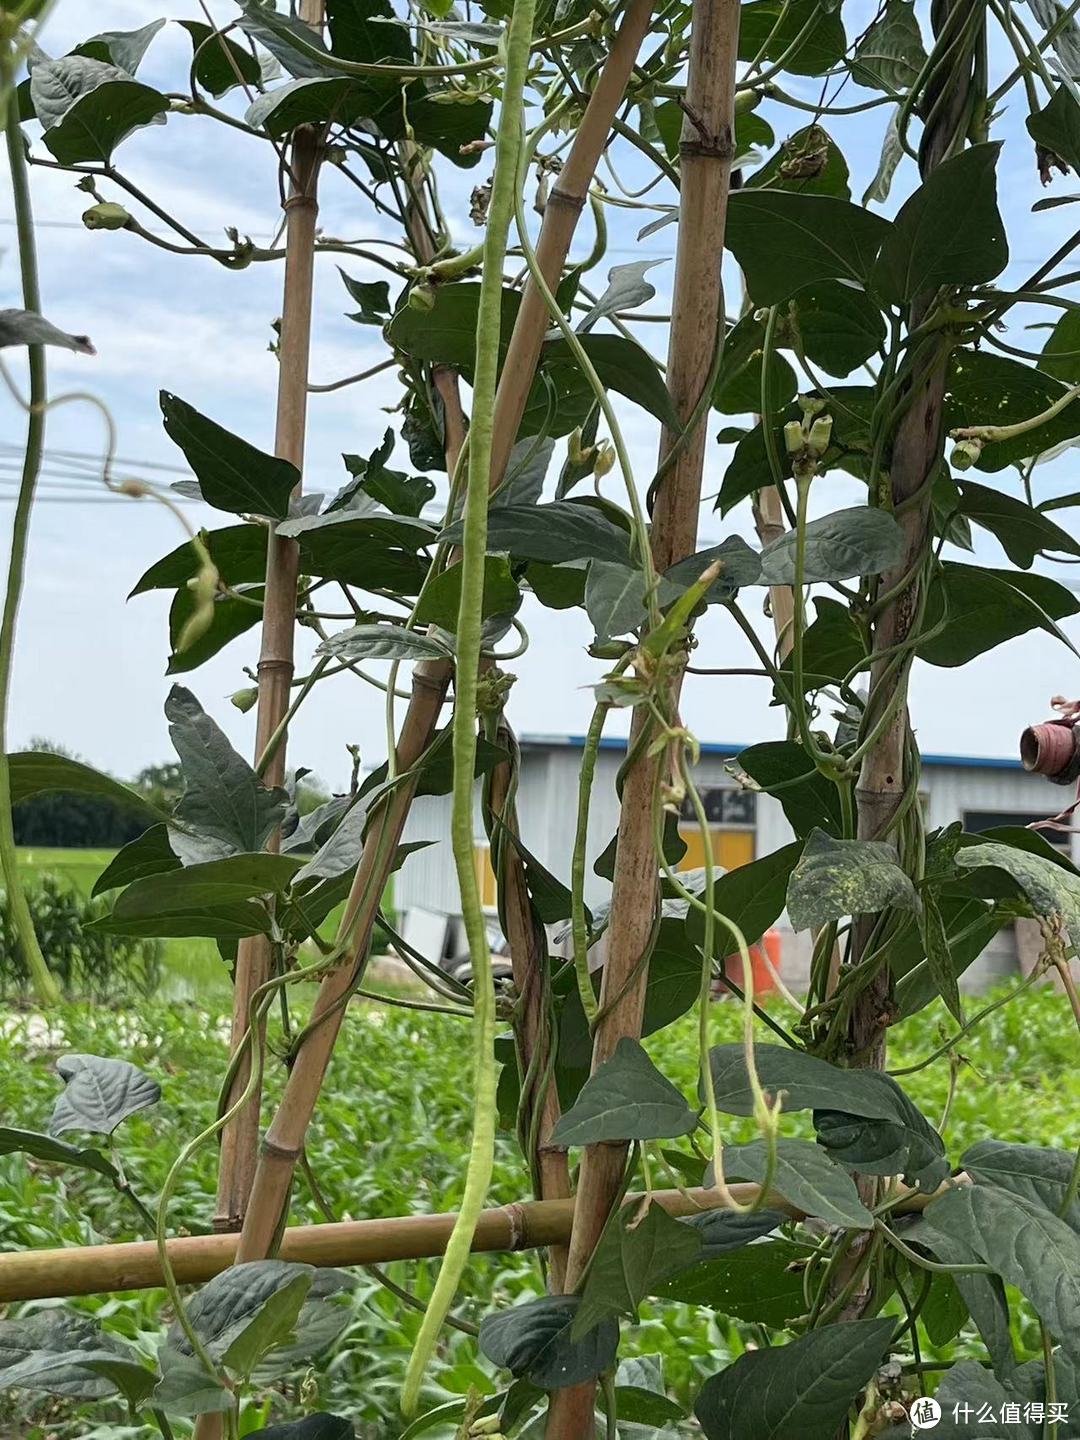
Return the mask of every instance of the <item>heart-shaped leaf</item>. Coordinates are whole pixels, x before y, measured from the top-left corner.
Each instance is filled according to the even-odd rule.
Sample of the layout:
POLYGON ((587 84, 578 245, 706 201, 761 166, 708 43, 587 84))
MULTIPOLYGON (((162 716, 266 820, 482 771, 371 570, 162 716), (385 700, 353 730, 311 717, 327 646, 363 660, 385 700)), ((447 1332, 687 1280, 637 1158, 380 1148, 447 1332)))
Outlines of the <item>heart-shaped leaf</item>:
POLYGON ((181 824, 170 831, 170 843, 185 865, 204 862, 237 853, 257 853, 284 817, 288 802, 284 791, 266 789, 249 764, 233 748, 224 734, 187 689, 173 685, 165 706, 172 742, 180 760, 186 790, 174 813, 181 824))
MULTIPOLYGON (((900 561, 903 551, 903 534, 897 522, 888 511, 861 506, 835 512, 812 521, 805 527, 804 583, 844 580, 859 576, 880 574, 900 561)), ((762 550, 761 583, 791 585, 795 582, 796 531, 790 530, 762 550)))
POLYGON ((651 1203, 643 1216, 634 1202, 623 1206, 608 1222, 590 1263, 571 1333, 572 1339, 579 1340, 602 1321, 624 1315, 637 1320, 639 1304, 663 1280, 694 1263, 702 1249, 699 1235, 670 1216, 658 1203, 651 1203))
POLYGON ((794 930, 817 928, 841 917, 875 913, 888 907, 918 910, 918 899, 910 878, 900 869, 896 850, 890 843, 875 841, 838 840, 816 828, 808 838, 801 857, 791 873, 787 894, 787 909, 794 930))
POLYGON ((45 145, 64 166, 86 162, 109 163, 118 144, 133 131, 149 123, 163 122, 170 105, 166 95, 133 79, 125 70, 89 57, 75 55, 33 65, 30 77, 30 94, 36 116, 43 126, 45 145))
POLYGON ((702 1261, 659 1285, 657 1291, 658 1297, 700 1306, 735 1318, 781 1328, 806 1310, 799 1270, 801 1252, 797 1245, 786 1240, 778 1239, 746 1244, 711 1259, 702 1261))
MULTIPOLYGON (((240 1374, 249 1375, 262 1354, 291 1334, 314 1279, 314 1267, 275 1260, 265 1260, 235 1265, 214 1277, 198 1292, 188 1307, 188 1318, 211 1357, 240 1374)), ((190 1354, 190 1343, 178 1324, 173 1323, 166 1343, 181 1354, 190 1354)))
POLYGON ((578 1296, 562 1295, 542 1297, 486 1317, 481 1323, 479 1345, 484 1355, 496 1365, 526 1378, 542 1390, 553 1390, 579 1384, 594 1378, 613 1363, 618 1345, 618 1323, 612 1319, 604 1320, 580 1340, 572 1340, 571 1333, 579 1305, 578 1296))
POLYGON ((108 1136, 130 1115, 159 1102, 162 1093, 158 1083, 127 1061, 82 1054, 70 1054, 59 1058, 56 1068, 67 1084, 54 1106, 49 1128, 50 1135, 58 1135, 71 1130, 83 1130, 108 1136))
MULTIPOLYGON (((1067 1196, 1075 1162, 1075 1152, 1068 1150, 1019 1144, 990 1139, 976 1143, 961 1156, 961 1165, 976 1182, 988 1184, 1010 1192, 1029 1202, 1041 1205, 1058 1216, 1067 1196)), ((1073 1195, 1068 1211, 1060 1217, 1080 1233, 1080 1199, 1073 1195)))
POLYGON ((283 519, 289 514, 289 500, 300 479, 298 469, 287 461, 264 453, 203 415, 177 396, 161 391, 160 400, 166 433, 182 450, 198 481, 202 496, 208 504, 232 513, 264 515, 274 519, 283 519))
POLYGON ((896 1325, 890 1318, 849 1322, 824 1326, 788 1344, 747 1353, 705 1383, 694 1408, 708 1440, 789 1440, 797 1434, 801 1440, 831 1440, 881 1361, 896 1325))
MULTIPOLYGON (((873 1217, 860 1200, 853 1179, 818 1146, 812 1142, 781 1138, 777 1143, 773 1186, 777 1193, 805 1214, 838 1226, 865 1229, 873 1228, 873 1217)), ((722 1154, 725 1178, 764 1183, 768 1173, 768 1157, 765 1141, 757 1140, 746 1144, 725 1147, 722 1154)))
POLYGON ((603 642, 615 637, 624 636, 637 629, 646 620, 645 597, 645 580, 641 570, 629 565, 593 559, 588 568, 584 600, 586 611, 594 627, 597 640, 603 642))
POLYGON ((619 1040, 613 1055, 599 1066, 586 1082, 572 1108, 562 1115, 551 1136, 551 1144, 557 1146, 584 1145, 607 1141, 672 1138, 689 1133, 697 1126, 697 1112, 690 1107, 683 1096, 658 1070, 639 1043, 627 1036, 619 1040))
POLYGON ((890 232, 890 222, 842 199, 780 191, 744 189, 730 195, 725 242, 743 270, 751 297, 757 306, 779 304, 796 294, 802 286, 826 279, 843 279, 866 282, 883 240, 890 232))
MULTIPOLYGON (((712 900, 714 909, 738 927, 748 944, 753 945, 777 920, 784 908, 790 875, 803 847, 796 842, 722 875, 713 883, 712 900)), ((689 907, 685 923, 688 935, 697 946, 704 940, 704 914, 695 907, 689 907)), ((726 926, 718 923, 714 928, 715 942, 724 951, 734 952, 735 947, 726 926)))

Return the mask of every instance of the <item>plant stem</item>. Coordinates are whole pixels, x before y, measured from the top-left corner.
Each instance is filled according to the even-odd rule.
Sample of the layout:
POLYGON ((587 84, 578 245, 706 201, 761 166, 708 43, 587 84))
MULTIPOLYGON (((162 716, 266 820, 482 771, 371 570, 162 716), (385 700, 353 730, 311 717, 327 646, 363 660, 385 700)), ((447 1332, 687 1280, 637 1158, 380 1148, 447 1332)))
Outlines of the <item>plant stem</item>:
POLYGON ((400 1407, 407 1417, 415 1413, 425 1372, 466 1264, 492 1174, 496 1120, 495 997, 491 958, 474 856, 473 804, 488 505, 492 475, 492 447, 501 322, 503 271, 509 232, 514 217, 518 157, 522 141, 522 117, 536 0, 515 0, 506 40, 506 59, 478 307, 467 485, 463 523, 461 596, 458 611, 453 734, 452 844, 473 975, 474 1013, 474 1110, 472 1146, 460 1212, 405 1374, 400 1407))
MULTIPOLYGON (((0 865, 18 941, 38 999, 50 1008, 60 1001, 60 989, 40 949, 19 871, 13 829, 11 780, 8 753, 8 716, 15 635, 24 581, 30 521, 43 452, 47 398, 46 362, 42 344, 27 347, 30 386, 26 445, 13 526, 3 613, 0 623, 0 865)), ((40 314, 40 299, 31 200, 15 84, 6 55, 0 59, 0 97, 7 96, 6 145, 11 177, 24 309, 40 314)))

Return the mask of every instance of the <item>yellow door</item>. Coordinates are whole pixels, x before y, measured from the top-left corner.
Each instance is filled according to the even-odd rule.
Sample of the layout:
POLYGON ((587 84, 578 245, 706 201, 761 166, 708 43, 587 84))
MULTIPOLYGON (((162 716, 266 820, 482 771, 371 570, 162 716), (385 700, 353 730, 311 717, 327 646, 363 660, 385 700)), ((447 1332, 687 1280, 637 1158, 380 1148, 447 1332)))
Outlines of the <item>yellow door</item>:
MULTIPOLYGON (((754 831, 729 829, 715 827, 710 829, 713 863, 727 871, 748 863, 754 859, 754 831)), ((680 824, 679 832, 687 847, 686 852, 676 868, 682 872, 703 868, 705 863, 705 850, 702 833, 699 827, 693 824, 680 824)))
POLYGON ((491 861, 490 848, 486 845, 477 845, 474 849, 474 858, 476 877, 482 905, 487 909, 497 909, 497 882, 491 861))

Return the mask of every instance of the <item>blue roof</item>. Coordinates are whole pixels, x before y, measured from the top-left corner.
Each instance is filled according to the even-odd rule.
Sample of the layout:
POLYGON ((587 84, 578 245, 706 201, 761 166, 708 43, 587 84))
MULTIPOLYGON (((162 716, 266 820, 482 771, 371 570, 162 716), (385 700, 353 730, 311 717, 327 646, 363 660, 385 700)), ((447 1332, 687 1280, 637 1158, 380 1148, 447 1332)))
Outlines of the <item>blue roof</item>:
MULTIPOLYGON (((1023 770, 1019 757, 986 757, 932 753, 922 753, 921 760, 923 765, 959 768, 1004 770, 1023 770)), ((524 747, 584 749, 585 736, 578 734, 551 735, 530 733, 520 736, 520 742, 524 747)), ((701 742, 700 747, 701 753, 729 758, 735 757, 749 745, 717 742, 701 742)), ((605 736, 600 739, 600 749, 625 752, 627 745, 625 737, 605 736)))

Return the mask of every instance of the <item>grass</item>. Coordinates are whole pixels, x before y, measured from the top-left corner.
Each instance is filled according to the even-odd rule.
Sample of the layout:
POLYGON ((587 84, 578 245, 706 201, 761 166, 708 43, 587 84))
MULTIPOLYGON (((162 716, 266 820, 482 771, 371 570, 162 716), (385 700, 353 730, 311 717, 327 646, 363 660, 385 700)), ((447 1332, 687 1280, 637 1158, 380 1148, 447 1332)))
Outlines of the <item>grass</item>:
MULTIPOLYGON (((469 1139, 469 1055, 462 1021, 448 1016, 356 1005, 338 1046, 308 1147, 322 1187, 339 1218, 377 1217, 453 1209, 458 1201, 469 1139)), ((45 1022, 22 1013, 0 1017, 0 1112, 6 1123, 44 1129, 59 1085, 52 1065, 65 1048, 129 1058, 161 1080, 163 1096, 159 1109, 129 1119, 116 1137, 132 1181, 151 1204, 182 1139, 197 1133, 213 1118, 217 1083, 227 1053, 223 1007, 212 999, 199 1005, 147 1005, 136 1015, 69 1006, 45 1022)), ((1077 1039, 1062 996, 1034 991, 992 1015, 966 1042, 945 1140, 955 1163, 969 1144, 991 1135, 1034 1144, 1072 1144, 1080 1117, 1080 1067, 1076 1063, 1077 1039)), ((360 1272, 348 1329, 313 1378, 325 1406, 353 1419, 363 1440, 395 1440, 397 1391, 419 1318, 360 1272)), ((106 1184, 88 1174, 69 1174, 13 1156, 0 1160, 0 1229, 5 1247, 51 1247, 139 1237, 139 1223, 106 1184)), ((741 1328, 721 1316, 689 1305, 644 1305, 639 1326, 626 1328, 621 1355, 660 1354, 669 1389, 688 1402, 703 1380, 743 1347, 741 1328)), ((474 1259, 462 1287, 461 1313, 472 1319, 543 1289, 540 1260, 536 1253, 474 1259)), ((0 1403, 0 1436, 143 1437, 155 1432, 124 1427, 118 1411, 97 1406, 118 1428, 88 1429, 87 1412, 63 1404, 37 1432, 44 1411, 31 1397, 16 1396, 8 1416, 0 1403)), ((75 1301, 151 1353, 163 1319, 159 1291, 75 1301)), ((448 1330, 426 1396, 433 1403, 477 1386, 491 1390, 494 1378, 467 1336, 448 1330)), ((215 1153, 208 1145, 187 1168, 171 1211, 172 1227, 205 1232, 212 1207, 215 1153)), ((656 1062, 688 1094, 696 1086, 696 1022, 688 1016, 648 1042, 656 1062)), ((890 1056, 894 1065, 914 1064, 934 1049, 946 1019, 936 1008, 894 1030, 890 1056)), ((501 1136, 489 1204, 505 1203, 528 1194, 528 1181, 514 1144, 501 1136)), ((904 1085, 932 1119, 940 1117, 948 1089, 948 1066, 937 1065, 907 1078, 904 1085)), ((253 1400, 252 1421, 267 1410, 295 1414, 298 1374, 253 1400)), ((424 1262, 390 1265, 391 1278, 423 1297, 429 1293, 435 1266, 424 1262)), ((734 1005, 720 1005, 712 1013, 714 1042, 738 1039, 739 1013, 734 1005)), ((314 1222, 321 1217, 301 1180, 291 1205, 293 1222, 314 1222)), ((1038 1348, 1038 1333, 1029 1315, 1018 1324, 1018 1338, 1031 1354, 1038 1348)), ((282 1066, 270 1064, 268 1107, 280 1087, 282 1066)), ((806 1133, 807 1116, 789 1116, 784 1133, 806 1133)), ((730 1139, 745 1137, 750 1121, 730 1121, 730 1139)), ((10 1307, 8 1317, 37 1307, 10 1307)))

